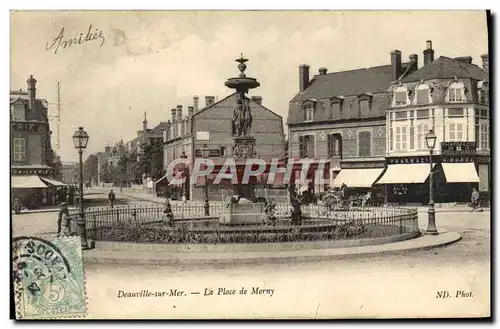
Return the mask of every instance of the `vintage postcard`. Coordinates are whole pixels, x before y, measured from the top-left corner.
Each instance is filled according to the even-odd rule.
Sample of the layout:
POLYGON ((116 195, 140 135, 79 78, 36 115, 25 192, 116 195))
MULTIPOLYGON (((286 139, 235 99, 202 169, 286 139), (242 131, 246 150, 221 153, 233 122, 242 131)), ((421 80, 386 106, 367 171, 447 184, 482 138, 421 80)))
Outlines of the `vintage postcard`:
POLYGON ((10 15, 10 166, 13 318, 22 319, 317 319, 485 318, 491 317, 491 193, 492 189, 489 31, 492 20, 488 11, 57 11, 12 11, 10 15))

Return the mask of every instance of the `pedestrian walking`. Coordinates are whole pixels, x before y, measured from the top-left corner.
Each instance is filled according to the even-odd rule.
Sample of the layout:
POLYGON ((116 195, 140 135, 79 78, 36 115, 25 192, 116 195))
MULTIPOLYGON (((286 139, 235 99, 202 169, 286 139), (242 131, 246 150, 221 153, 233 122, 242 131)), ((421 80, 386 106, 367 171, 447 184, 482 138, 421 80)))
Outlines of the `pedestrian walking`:
POLYGON ((109 203, 111 208, 113 208, 114 204, 116 198, 114 193, 112 189, 111 189, 108 195, 108 197, 109 203))
POLYGON ((473 190, 471 196, 471 202, 472 212, 476 211, 476 209, 480 208, 479 199, 479 192, 475 189, 477 188, 473 188, 473 190))
POLYGON ((57 234, 67 236, 71 235, 71 219, 69 215, 68 205, 66 201, 61 203, 61 208, 58 215, 58 230, 57 234))
POLYGON ((21 212, 21 205, 18 198, 16 198, 15 197, 13 206, 15 213, 16 214, 20 214, 21 212))

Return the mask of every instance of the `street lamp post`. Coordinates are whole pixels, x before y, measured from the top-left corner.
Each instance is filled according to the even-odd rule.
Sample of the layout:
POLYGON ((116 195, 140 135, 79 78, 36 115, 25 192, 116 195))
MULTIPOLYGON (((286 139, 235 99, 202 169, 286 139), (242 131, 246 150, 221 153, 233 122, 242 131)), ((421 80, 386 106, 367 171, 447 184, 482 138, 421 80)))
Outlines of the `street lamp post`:
POLYGON ((435 221, 435 208, 433 183, 433 150, 435 147, 437 137, 432 128, 425 136, 426 143, 430 153, 430 163, 429 186, 429 198, 428 221, 428 226, 425 234, 435 235, 439 234, 438 233, 435 221))
POLYGON ((182 201, 187 201, 187 193, 188 179, 186 174, 187 166, 185 163, 187 158, 187 156, 184 151, 180 157, 180 158, 184 160, 184 163, 182 164, 183 172, 183 177, 185 177, 185 181, 182 186, 182 201))
POLYGON ((78 225, 78 234, 81 238, 81 245, 84 250, 89 248, 86 231, 86 225, 84 216, 83 199, 84 198, 83 193, 83 164, 82 157, 83 151, 87 146, 89 138, 87 132, 83 130, 83 127, 79 127, 79 129, 74 133, 73 138, 74 145, 77 150, 78 148, 79 158, 79 196, 79 215, 77 223, 78 225))
MULTIPOLYGON (((210 212, 209 211, 208 189, 208 176, 205 176, 204 193, 204 210, 205 216, 209 216, 210 212)), ((207 145, 205 144, 202 149, 201 151, 203 159, 204 158, 208 158, 209 156, 209 149, 207 145)))

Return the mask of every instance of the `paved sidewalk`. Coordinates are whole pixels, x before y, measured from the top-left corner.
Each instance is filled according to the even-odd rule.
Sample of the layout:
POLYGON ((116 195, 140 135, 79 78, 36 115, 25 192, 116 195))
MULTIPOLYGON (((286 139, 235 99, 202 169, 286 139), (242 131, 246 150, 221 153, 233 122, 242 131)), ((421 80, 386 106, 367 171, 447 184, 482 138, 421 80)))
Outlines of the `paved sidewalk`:
POLYGON ((278 251, 272 250, 264 252, 215 252, 211 251, 199 252, 159 252, 154 250, 146 251, 111 251, 95 249, 84 251, 83 258, 86 263, 113 264, 146 264, 167 265, 200 264, 241 264, 298 262, 326 260, 343 258, 347 256, 354 256, 392 253, 404 251, 413 251, 445 246, 460 240, 462 235, 449 231, 436 235, 424 235, 420 237, 399 242, 377 245, 357 247, 278 251))
MULTIPOLYGON (((60 208, 61 207, 56 207, 58 208, 39 209, 25 209, 21 211, 20 215, 24 214, 39 213, 46 213, 55 212, 59 212, 60 208)), ((79 209, 76 207, 68 207, 68 208, 70 211, 79 209)), ((14 210, 13 212, 12 210, 12 214, 15 214, 14 210)))

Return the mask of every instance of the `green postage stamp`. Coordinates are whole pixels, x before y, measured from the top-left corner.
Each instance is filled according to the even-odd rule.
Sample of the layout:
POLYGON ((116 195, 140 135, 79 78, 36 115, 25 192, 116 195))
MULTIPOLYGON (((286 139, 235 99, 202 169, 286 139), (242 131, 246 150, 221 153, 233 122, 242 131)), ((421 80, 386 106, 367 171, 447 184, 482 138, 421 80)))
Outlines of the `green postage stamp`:
POLYGON ((18 237, 13 240, 13 273, 16 313, 17 319, 42 319, 77 318, 86 316, 86 302, 85 285, 80 238, 76 237, 54 237, 50 238, 30 237, 18 237))

